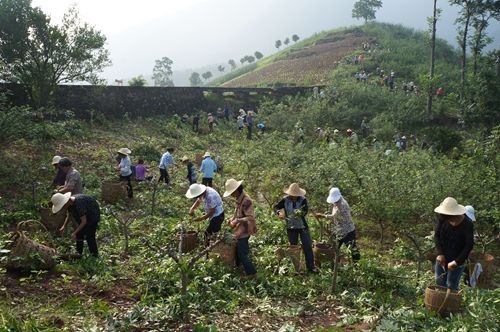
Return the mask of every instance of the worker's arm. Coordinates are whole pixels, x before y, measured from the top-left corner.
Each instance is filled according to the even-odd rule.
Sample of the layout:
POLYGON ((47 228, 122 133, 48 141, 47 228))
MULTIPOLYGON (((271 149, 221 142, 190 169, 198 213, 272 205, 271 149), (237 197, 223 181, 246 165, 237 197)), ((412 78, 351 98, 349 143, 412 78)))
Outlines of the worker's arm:
POLYGON ((76 235, 86 226, 87 222, 86 215, 84 215, 80 217, 80 223, 76 230, 72 233, 71 238, 74 240, 76 240, 76 235))

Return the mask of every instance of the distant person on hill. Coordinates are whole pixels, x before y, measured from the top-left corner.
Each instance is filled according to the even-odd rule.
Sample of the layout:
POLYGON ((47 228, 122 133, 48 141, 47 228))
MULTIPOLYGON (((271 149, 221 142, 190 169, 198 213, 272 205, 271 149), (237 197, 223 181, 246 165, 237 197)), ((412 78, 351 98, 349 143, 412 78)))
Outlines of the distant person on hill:
POLYGON ((96 239, 96 232, 100 219, 100 208, 98 202, 92 197, 80 194, 73 194, 70 192, 64 193, 66 194, 57 193, 53 195, 51 199, 52 204, 52 211, 54 214, 58 212, 63 208, 67 208, 67 216, 63 225, 59 230, 60 234, 64 234, 65 229, 70 219, 74 219, 78 223, 78 227, 76 229, 71 235, 71 239, 76 241, 76 247, 77 253, 81 256, 83 253, 83 243, 86 239, 91 256, 98 257, 98 249, 96 239))
POLYGON ((293 183, 283 192, 287 195, 279 202, 274 207, 274 211, 279 217, 281 219, 286 221, 287 234, 290 245, 297 245, 299 237, 301 241, 307 268, 309 272, 316 272, 314 263, 311 238, 308 225, 305 217, 309 210, 307 200, 305 197, 306 191, 299 187, 298 183, 293 183))
POLYGON ((261 123, 258 123, 256 127, 259 129, 261 134, 264 133, 265 129, 265 124, 263 122, 259 122, 261 123))
POLYGON ((407 145, 408 141, 406 136, 402 136, 401 139, 401 150, 405 151, 407 149, 407 145))
POLYGON ((417 138, 414 134, 411 134, 410 137, 411 143, 412 141, 412 146, 416 147, 418 143, 417 138))
POLYGON ((188 179, 190 185, 194 183, 197 183, 197 176, 196 169, 193 163, 187 156, 183 156, 181 160, 187 167, 187 174, 186 178, 188 179))
POLYGON ((224 117, 224 113, 222 109, 220 108, 218 108, 216 114, 216 120, 222 120, 224 117))
POLYGON ((181 119, 182 124, 183 123, 187 123, 189 119, 189 116, 185 113, 184 113, 181 119))
POLYGON ((193 118, 193 130, 194 132, 198 132, 199 128, 199 120, 200 118, 198 113, 196 113, 193 118))
POLYGON ((360 254, 357 248, 355 226, 352 219, 350 206, 341 194, 339 189, 334 187, 330 189, 329 195, 327 199, 327 202, 332 205, 332 214, 326 214, 316 213, 315 216, 319 218, 325 218, 331 221, 336 226, 336 235, 339 247, 344 244, 351 249, 352 258, 355 263, 360 259, 360 254))
POLYGON ((213 159, 212 161, 211 155, 208 151, 204 154, 203 158, 204 158, 202 162, 200 168, 201 173, 202 171, 202 184, 211 187, 213 186, 213 179, 217 170, 217 165, 213 159))
POLYGON ((196 200, 189 210, 189 215, 194 216, 196 210, 202 202, 204 205, 204 209, 205 213, 202 215, 193 219, 193 221, 202 221, 208 219, 209 221, 209 225, 205 231, 205 245, 209 247, 210 241, 210 237, 214 234, 220 231, 222 223, 224 220, 224 212, 223 203, 221 198, 217 191, 202 184, 195 183, 191 185, 185 195, 187 198, 196 200))
POLYGON ((144 160, 139 158, 138 163, 135 168, 135 177, 137 182, 141 182, 146 180, 150 180, 152 179, 151 175, 150 177, 146 177, 146 173, 150 172, 149 171, 149 168, 144 165, 144 160))
POLYGON ((436 92, 436 97, 438 97, 438 98, 443 96, 444 94, 444 92, 442 88, 443 87, 439 87, 436 92))
POLYGON ((231 197, 235 199, 236 205, 234 215, 229 220, 229 226, 234 229, 234 236, 237 241, 236 252, 236 265, 243 265, 247 277, 251 277, 255 276, 257 272, 254 265, 249 257, 250 248, 248 243, 250 236, 257 232, 256 221, 252 199, 243 191, 243 181, 238 181, 234 179, 228 179, 225 184, 225 191, 222 197, 231 197))
POLYGON ((207 120, 210 134, 211 133, 213 132, 213 127, 215 122, 215 118, 213 117, 212 113, 208 113, 208 117, 207 120))
POLYGON ((435 268, 435 276, 437 285, 449 288, 458 292, 458 287, 461 276, 467 265, 466 262, 474 244, 474 229, 473 224, 469 218, 465 215, 467 211, 465 207, 457 203, 455 199, 451 197, 447 197, 434 211, 438 214, 438 222, 435 229, 434 236, 434 240, 437 254, 435 268))
POLYGON ((244 119, 242 115, 239 115, 237 118, 237 122, 238 130, 242 130, 244 126, 244 119))
POLYGON ((52 160, 52 165, 55 169, 57 171, 52 183, 53 188, 56 188, 64 185, 65 183, 66 175, 65 173, 59 165, 59 161, 61 160, 61 156, 54 156, 52 160))
POLYGON ((357 144, 359 141, 358 135, 353 131, 351 129, 347 129, 347 133, 348 139, 349 141, 355 144, 357 144))
POLYGON ((228 121, 229 119, 230 110, 228 104, 225 104, 224 106, 223 113, 225 121, 228 121))
POLYGON ((165 183, 165 184, 169 185, 170 183, 169 168, 172 168, 172 172, 173 174, 173 170, 175 163, 175 162, 172 156, 173 151, 174 153, 174 148, 169 147, 166 151, 162 156, 159 164, 160 176, 159 181, 160 183, 163 179, 165 183))
POLYGON ((366 123, 366 118, 365 116, 362 120, 360 127, 361 127, 361 134, 362 138, 366 138, 368 134, 368 125, 366 123))
POLYGON ((74 194, 83 194, 83 187, 81 178, 80 174, 77 170, 73 168, 71 160, 65 157, 60 159, 59 166, 63 171, 66 175, 66 177, 64 185, 56 189, 56 192, 61 193, 66 193, 70 192, 74 194))
POLYGON ((254 112, 250 110, 249 110, 247 114, 246 122, 247 126, 247 139, 252 139, 253 123, 254 112))
POLYGON ((120 162, 116 169, 120 175, 120 179, 127 182, 127 190, 128 198, 133 198, 133 190, 131 182, 131 178, 133 174, 131 161, 129 155, 132 152, 127 148, 122 148, 117 151, 120 158, 120 162))

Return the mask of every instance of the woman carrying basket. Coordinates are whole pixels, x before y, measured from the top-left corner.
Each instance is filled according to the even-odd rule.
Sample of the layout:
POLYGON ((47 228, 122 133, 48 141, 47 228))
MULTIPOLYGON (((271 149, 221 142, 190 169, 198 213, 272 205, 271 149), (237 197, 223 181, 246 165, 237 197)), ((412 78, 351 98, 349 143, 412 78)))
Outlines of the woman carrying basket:
POLYGON ((457 291, 460 278, 466 266, 466 261, 473 247, 473 225, 469 218, 465 217, 466 208, 458 203, 453 197, 447 197, 434 211, 439 214, 438 222, 435 229, 434 239, 437 253, 435 269, 436 284, 457 291))

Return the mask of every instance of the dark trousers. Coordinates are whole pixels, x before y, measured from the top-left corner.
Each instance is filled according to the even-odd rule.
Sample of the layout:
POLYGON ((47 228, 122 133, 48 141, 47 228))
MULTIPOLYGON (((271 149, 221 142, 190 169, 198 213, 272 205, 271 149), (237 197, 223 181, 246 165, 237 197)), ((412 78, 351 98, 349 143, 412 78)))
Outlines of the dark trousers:
POLYGON ((353 261, 355 262, 359 261, 360 257, 360 254, 356 244, 356 236, 355 231, 353 231, 347 234, 338 242, 339 248, 343 245, 345 245, 350 248, 352 256, 353 261))
POLYGON ((166 169, 160 168, 160 176, 159 181, 160 183, 163 179, 166 184, 169 184, 169 177, 168 170, 166 169))
POLYGON ((88 245, 89 251, 93 256, 98 257, 98 250, 97 246, 96 237, 97 224, 95 225, 86 225, 81 231, 76 234, 76 248, 77 252, 81 255, 83 254, 83 243, 86 239, 88 245))
POLYGON ((131 174, 127 176, 121 176, 120 174, 120 179, 122 180, 126 180, 127 182, 127 194, 129 198, 133 198, 133 191, 131 182, 131 178, 132 174, 131 174))
POLYGON ((213 178, 204 178, 206 177, 202 178, 202 184, 210 187, 213 187, 213 178))
POLYGON ((197 183, 197 179, 193 178, 188 178, 188 180, 190 184, 190 185, 196 183, 197 183))
POLYGON ((250 250, 248 242, 249 241, 249 237, 245 237, 247 238, 242 238, 237 240, 236 253, 236 264, 238 267, 241 263, 242 264, 245 270, 246 275, 253 275, 257 272, 249 256, 249 252, 250 250))
POLYGON ((193 131, 198 132, 198 128, 199 130, 198 125, 199 127, 198 123, 199 122, 193 122, 193 131))
POLYGON ((252 134, 253 126, 252 124, 248 124, 247 127, 247 139, 252 139, 252 134))
POLYGON ((308 229, 287 229, 287 233, 290 245, 297 245, 299 236, 301 240, 302 246, 304 253, 306 262, 306 266, 309 271, 314 270, 314 261, 312 247, 312 242, 309 231, 308 229))
POLYGON ((224 220, 224 212, 219 215, 220 216, 215 217, 210 220, 209 225, 205 231, 204 236, 205 234, 205 244, 207 247, 210 243, 210 237, 215 233, 219 232, 221 228, 221 226, 224 220))

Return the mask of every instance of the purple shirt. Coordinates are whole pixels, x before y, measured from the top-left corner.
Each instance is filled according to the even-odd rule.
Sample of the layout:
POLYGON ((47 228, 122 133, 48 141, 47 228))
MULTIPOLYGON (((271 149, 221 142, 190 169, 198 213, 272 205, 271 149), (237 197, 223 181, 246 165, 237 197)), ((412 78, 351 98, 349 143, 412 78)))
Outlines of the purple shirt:
POLYGON ((142 164, 138 164, 135 168, 136 179, 139 180, 145 180, 145 174, 150 170, 142 164))

